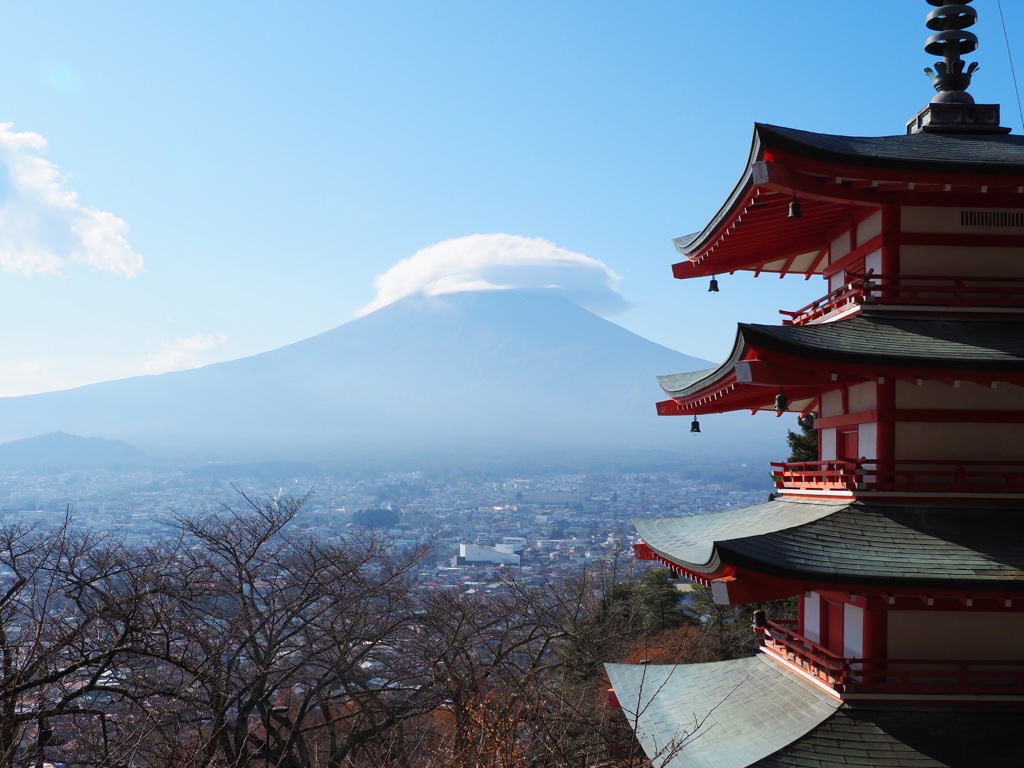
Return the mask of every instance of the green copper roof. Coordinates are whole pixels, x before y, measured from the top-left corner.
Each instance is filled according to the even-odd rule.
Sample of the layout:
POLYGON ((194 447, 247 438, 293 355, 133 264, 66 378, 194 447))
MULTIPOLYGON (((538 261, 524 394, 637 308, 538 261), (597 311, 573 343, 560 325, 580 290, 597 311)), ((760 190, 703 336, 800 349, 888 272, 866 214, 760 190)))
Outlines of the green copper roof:
POLYGON ((795 326, 739 324, 739 334, 747 345, 832 361, 967 369, 1024 370, 1024 322, 1017 320, 956 320, 911 318, 877 315, 872 313, 830 323, 795 326))
POLYGON ((1008 707, 976 706, 960 709, 952 706, 924 707, 844 704, 763 655, 730 661, 685 665, 605 665, 623 712, 654 765, 669 768, 843 768, 868 765, 877 768, 1005 768, 1020 765, 1020 748, 1016 738, 1023 710, 1008 707))
POLYGON ((657 764, 669 768, 743 768, 784 748, 829 718, 841 702, 765 657, 759 656, 728 661, 686 665, 605 665, 618 700, 647 755, 657 764))
POLYGON ((691 566, 695 569, 712 564, 716 542, 762 535, 807 524, 846 508, 848 503, 819 503, 795 500, 776 500, 755 506, 718 513, 675 518, 637 519, 633 522, 640 536, 654 552, 683 566, 691 566))
POLYGON ((692 571, 710 573, 721 561, 760 572, 805 581, 922 587, 977 588, 1024 590, 1024 508, 985 506, 983 512, 969 506, 921 506, 861 502, 833 504, 777 500, 747 508, 717 514, 635 521, 638 532, 653 552, 692 571))

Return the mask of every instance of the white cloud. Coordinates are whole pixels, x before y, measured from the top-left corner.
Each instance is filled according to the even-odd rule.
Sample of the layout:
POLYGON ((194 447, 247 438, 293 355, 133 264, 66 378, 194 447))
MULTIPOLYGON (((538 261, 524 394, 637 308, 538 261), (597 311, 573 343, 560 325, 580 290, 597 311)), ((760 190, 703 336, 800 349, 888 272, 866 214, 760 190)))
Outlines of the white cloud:
POLYGON ((586 255, 562 249, 547 240, 502 234, 488 234, 462 237, 434 244, 399 262, 375 280, 376 298, 355 314, 362 316, 407 296, 418 293, 430 296, 480 290, 553 290, 594 311, 606 314, 624 310, 628 305, 618 291, 620 276, 602 262, 586 255))
POLYGON ((148 357, 145 364, 145 371, 155 374, 200 367, 205 364, 202 358, 203 354, 222 345, 228 341, 228 337, 224 333, 208 334, 199 333, 189 337, 180 338, 164 344, 161 351, 148 357))
POLYGON ((0 362, 0 397, 8 397, 39 393, 63 388, 66 384, 55 374, 42 364, 34 361, 26 360, 0 362))
POLYGON ((111 213, 84 206, 79 202, 77 193, 66 188, 67 180, 53 163, 40 156, 47 144, 43 136, 28 132, 13 132, 11 123, 0 123, 0 270, 10 273, 60 275, 68 264, 76 263, 125 277, 132 277, 143 269, 143 258, 131 248, 126 238, 129 228, 127 222, 111 213))

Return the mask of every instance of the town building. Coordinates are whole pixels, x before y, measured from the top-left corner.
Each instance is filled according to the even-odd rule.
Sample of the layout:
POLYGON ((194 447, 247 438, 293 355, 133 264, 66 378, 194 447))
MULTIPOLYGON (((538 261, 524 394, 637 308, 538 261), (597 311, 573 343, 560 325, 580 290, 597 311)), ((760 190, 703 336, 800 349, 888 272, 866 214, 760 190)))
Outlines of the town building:
POLYGON ((929 0, 927 53, 942 58, 932 74, 937 96, 896 135, 863 139, 757 124, 746 172, 717 214, 699 233, 674 241, 684 258, 672 268, 677 278, 704 278, 717 291, 717 276, 738 271, 825 278, 827 295, 784 315, 780 325, 740 324, 729 359, 715 369, 660 378, 669 399, 658 404, 659 414, 681 416, 699 433, 701 417, 738 409, 812 415, 819 445, 817 460, 772 464, 775 491, 766 503, 720 514, 636 521, 639 555, 711 588, 716 603, 731 605, 798 597, 800 618, 792 624, 773 623, 754 613, 762 651, 755 657, 706 664, 608 667, 614 695, 656 766, 1019 765, 1014 728, 1024 720, 1024 139, 1001 126, 999 105, 977 104, 966 91, 977 64, 962 60, 977 49, 972 6, 929 0))

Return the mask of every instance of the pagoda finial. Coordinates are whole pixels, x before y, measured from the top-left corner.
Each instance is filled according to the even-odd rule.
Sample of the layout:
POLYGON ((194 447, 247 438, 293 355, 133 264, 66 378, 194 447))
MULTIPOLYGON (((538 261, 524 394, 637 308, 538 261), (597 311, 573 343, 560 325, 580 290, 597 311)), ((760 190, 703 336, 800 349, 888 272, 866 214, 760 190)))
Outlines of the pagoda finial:
POLYGON ((947 103, 974 104, 974 98, 965 92, 971 83, 971 77, 979 66, 977 62, 966 63, 961 59, 962 55, 974 52, 978 47, 978 38, 966 29, 977 23, 977 11, 968 5, 973 0, 963 0, 959 3, 949 3, 944 0, 926 0, 934 9, 926 16, 926 26, 935 32, 926 40, 925 51, 930 54, 943 57, 943 61, 936 63, 934 72, 930 67, 924 70, 931 78, 937 95, 932 99, 932 103, 947 103))

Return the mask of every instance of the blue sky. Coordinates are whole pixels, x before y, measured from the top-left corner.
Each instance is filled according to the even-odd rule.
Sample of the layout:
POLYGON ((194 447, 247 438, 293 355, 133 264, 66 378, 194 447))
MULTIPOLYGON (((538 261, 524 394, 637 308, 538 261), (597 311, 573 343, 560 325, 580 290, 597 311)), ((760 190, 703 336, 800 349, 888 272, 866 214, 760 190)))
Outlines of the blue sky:
MULTIPOLYGON (((708 295, 705 281, 674 281, 671 238, 699 229, 718 208, 743 170, 754 121, 853 135, 893 134, 930 99, 924 0, 667 2, 200 2, 78 1, 0 4, 0 160, 8 171, 0 189, 0 325, 0 395, 15 395, 238 358, 296 341, 339 325, 405 289, 439 285, 558 284, 570 291, 613 294, 620 311, 608 318, 654 341, 716 362, 728 355, 737 321, 777 322, 779 308, 795 309, 825 292, 820 281, 724 276, 720 295, 708 295)), ((1022 130, 996 0, 978 0, 980 49, 972 93, 978 101, 1003 104, 1003 124, 1022 130)), ((1024 2, 1002 3, 1011 44, 1024 47, 1024 2)))

